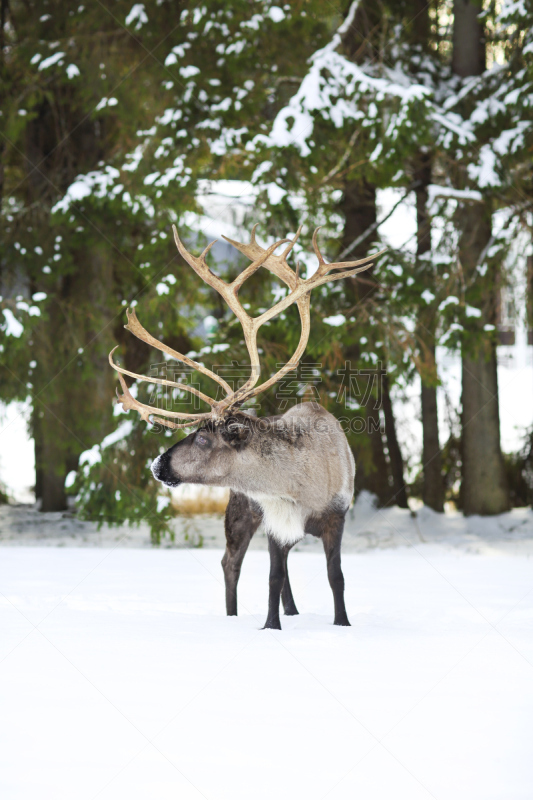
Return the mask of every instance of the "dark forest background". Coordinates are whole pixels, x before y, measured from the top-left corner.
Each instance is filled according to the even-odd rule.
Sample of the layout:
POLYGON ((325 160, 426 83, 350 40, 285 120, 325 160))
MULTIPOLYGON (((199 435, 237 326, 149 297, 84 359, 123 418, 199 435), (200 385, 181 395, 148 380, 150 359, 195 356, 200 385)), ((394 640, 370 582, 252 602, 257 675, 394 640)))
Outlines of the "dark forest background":
MULTIPOLYGON (((394 187, 399 202, 416 201, 417 233, 410 247, 388 250, 369 273, 329 285, 312 297, 312 336, 298 376, 283 387, 284 404, 315 398, 346 421, 363 420, 364 432, 352 423, 349 435, 358 466, 356 489, 373 491, 381 505, 407 503, 409 494, 440 513, 448 500, 468 514, 496 514, 533 500, 531 432, 519 453, 501 453, 496 348, 512 342, 512 319, 519 318, 532 330, 533 271, 530 248, 533 207, 533 2, 502 3, 461 0, 360 0, 354 3, 299 0, 281 6, 258 0, 195 3, 163 0, 134 4, 120 0, 82 4, 55 0, 0 0, 0 255, 1 401, 25 401, 36 455, 35 492, 43 510, 63 510, 73 494, 79 515, 112 523, 149 521, 155 538, 167 529, 172 507, 161 500, 147 465, 177 435, 152 429, 114 404, 116 377, 106 358, 116 344, 122 365, 135 372, 153 374, 154 351, 124 330, 126 306, 135 306, 144 327, 180 351, 198 353, 207 366, 246 362, 239 326, 218 296, 179 258, 171 234, 172 222, 195 253, 207 243, 205 193, 219 181, 249 181, 255 202, 236 206, 235 225, 243 238, 255 222, 265 243, 304 228, 295 256, 310 268, 311 234, 319 224, 322 250, 332 260, 356 259, 381 249, 377 192, 394 187), (407 486, 392 401, 396 385, 419 385, 424 450, 407 486), (436 346, 460 353, 462 368, 462 407, 454 410, 449 436, 438 429, 436 346), (308 379, 320 363, 320 382, 308 379), (357 380, 342 372, 348 362, 357 380)), ((290 358, 300 334, 294 308, 264 328, 260 341, 265 376, 290 358)), ((254 309, 272 306, 276 286, 264 271, 246 284, 243 296, 254 309)), ((221 274, 233 274, 247 264, 217 245, 211 262, 221 274)), ((154 385, 139 384, 138 396, 183 407, 184 397, 159 394, 154 385)), ((261 415, 279 409, 279 390, 261 398, 261 415)), ((171 376, 183 374, 178 364, 159 364, 171 376)), ((185 377, 212 392, 199 374, 185 377)))

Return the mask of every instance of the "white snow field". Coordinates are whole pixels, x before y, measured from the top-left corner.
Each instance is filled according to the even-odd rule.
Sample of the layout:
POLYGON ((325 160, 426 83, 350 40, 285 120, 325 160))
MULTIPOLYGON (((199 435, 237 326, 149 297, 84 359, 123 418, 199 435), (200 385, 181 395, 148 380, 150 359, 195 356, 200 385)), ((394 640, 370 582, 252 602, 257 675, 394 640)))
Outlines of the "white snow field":
POLYGON ((489 521, 432 515, 423 510, 416 520, 396 508, 372 515, 359 504, 360 528, 351 527, 343 560, 350 628, 333 627, 333 606, 323 555, 312 545, 302 545, 288 560, 299 617, 282 617, 283 631, 261 631, 267 611, 268 553, 252 548, 245 558, 239 589, 239 618, 225 617, 220 549, 125 547, 42 547, 37 539, 17 546, 12 536, 0 551, 0 691, 1 695, 0 788, 2 800, 182 799, 187 800, 342 800, 529 800, 533 795, 533 610, 532 511, 518 511, 489 521))

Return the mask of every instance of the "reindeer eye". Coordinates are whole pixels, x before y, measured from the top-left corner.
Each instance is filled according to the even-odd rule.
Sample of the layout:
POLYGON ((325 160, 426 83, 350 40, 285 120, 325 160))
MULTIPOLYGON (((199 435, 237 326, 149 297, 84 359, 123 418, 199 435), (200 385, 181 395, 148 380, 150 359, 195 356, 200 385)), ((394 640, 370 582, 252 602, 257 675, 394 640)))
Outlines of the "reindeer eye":
POLYGON ((197 435, 195 440, 198 445, 203 446, 207 445, 209 443, 208 442, 207 438, 201 435, 197 435))

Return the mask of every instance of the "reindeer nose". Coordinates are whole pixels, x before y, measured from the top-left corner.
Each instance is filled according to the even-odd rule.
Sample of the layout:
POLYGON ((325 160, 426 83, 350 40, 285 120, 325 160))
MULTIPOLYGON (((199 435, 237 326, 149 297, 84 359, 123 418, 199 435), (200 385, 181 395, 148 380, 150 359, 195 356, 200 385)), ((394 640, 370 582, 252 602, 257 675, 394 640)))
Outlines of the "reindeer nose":
POLYGON ((170 453, 167 451, 154 460, 151 465, 151 469, 154 476, 157 480, 170 487, 177 487, 182 482, 179 478, 173 471, 170 464, 170 453))

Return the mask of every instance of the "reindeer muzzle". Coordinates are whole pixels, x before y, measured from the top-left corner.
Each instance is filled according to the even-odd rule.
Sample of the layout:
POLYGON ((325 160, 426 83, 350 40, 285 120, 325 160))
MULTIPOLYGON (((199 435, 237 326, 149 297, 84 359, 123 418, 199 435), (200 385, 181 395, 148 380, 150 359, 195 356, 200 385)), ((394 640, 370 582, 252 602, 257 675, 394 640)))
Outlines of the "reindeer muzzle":
POLYGON ((158 481, 169 487, 178 487, 182 482, 172 469, 170 463, 170 455, 168 451, 154 459, 151 465, 151 469, 154 476, 158 481))

